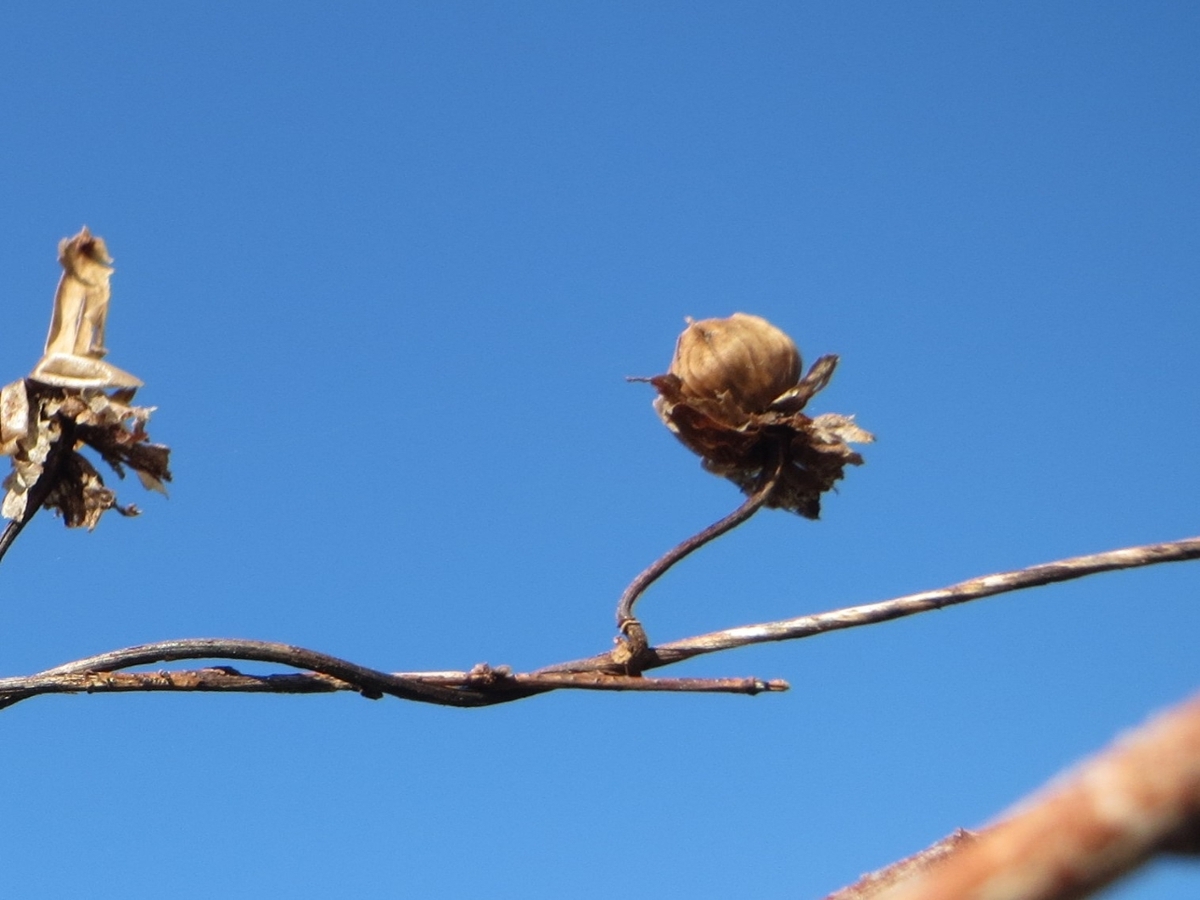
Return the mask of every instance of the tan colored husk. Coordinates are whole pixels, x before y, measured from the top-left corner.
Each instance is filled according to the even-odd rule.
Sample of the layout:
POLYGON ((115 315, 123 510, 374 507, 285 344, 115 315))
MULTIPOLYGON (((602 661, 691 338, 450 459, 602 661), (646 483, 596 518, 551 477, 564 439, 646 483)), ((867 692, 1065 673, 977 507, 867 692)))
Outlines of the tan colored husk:
POLYGON ((727 318, 691 322, 679 338, 669 371, 680 379, 684 393, 695 398, 717 399, 726 394, 735 403, 748 411, 764 412, 772 401, 797 384, 802 368, 801 357, 795 344, 788 335, 761 317, 742 313, 735 313, 727 318))

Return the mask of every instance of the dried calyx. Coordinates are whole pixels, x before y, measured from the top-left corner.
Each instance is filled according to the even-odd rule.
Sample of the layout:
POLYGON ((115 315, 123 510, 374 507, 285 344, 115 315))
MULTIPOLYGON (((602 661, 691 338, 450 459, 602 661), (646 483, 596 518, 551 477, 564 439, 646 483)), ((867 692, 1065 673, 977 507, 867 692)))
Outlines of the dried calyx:
POLYGON ((848 444, 872 442, 874 436, 854 424, 853 417, 829 414, 809 418, 802 411, 810 399, 829 383, 839 359, 832 355, 820 357, 802 378, 801 356, 794 342, 781 330, 760 317, 737 312, 728 318, 691 322, 679 338, 668 374, 649 379, 660 394, 653 405, 664 422, 688 448, 702 457, 705 469, 734 481, 747 495, 755 490, 764 467, 777 458, 784 460, 779 482, 766 505, 814 519, 819 516, 821 495, 843 477, 845 465, 862 465, 863 459, 848 444))
POLYGON ((60 511, 67 526, 94 528, 103 513, 111 508, 125 515, 137 515, 137 507, 120 505, 91 462, 77 451, 87 444, 122 478, 126 467, 133 470, 146 488, 165 492, 164 483, 170 480, 168 447, 150 442, 145 426, 154 408, 132 406, 132 397, 142 381, 105 361, 104 334, 110 294, 109 280, 113 270, 103 241, 84 228, 79 234, 60 243, 59 256, 64 272, 55 296, 51 326, 44 353, 29 377, 14 382, 0 389, 0 454, 11 456, 13 470, 4 481, 3 516, 21 524, 29 519, 42 505, 60 511))

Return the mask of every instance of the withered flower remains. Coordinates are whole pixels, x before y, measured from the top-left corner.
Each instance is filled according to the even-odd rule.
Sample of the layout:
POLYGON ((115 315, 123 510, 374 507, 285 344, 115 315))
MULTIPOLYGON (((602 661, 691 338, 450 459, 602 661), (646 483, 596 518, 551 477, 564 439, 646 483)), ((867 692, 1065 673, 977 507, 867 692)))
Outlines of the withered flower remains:
POLYGON ((110 295, 111 259, 102 240, 85 229, 59 245, 59 259, 64 271, 55 296, 53 314, 45 351, 30 376, 0 389, 0 454, 11 456, 13 470, 4 481, 3 516, 21 524, 29 519, 42 505, 60 511, 67 526, 94 528, 103 513, 111 508, 124 515, 137 515, 136 506, 121 506, 89 460, 77 451, 87 444, 123 478, 125 466, 134 470, 146 488, 165 492, 164 485, 171 477, 168 467, 169 447, 150 442, 145 427, 153 409, 131 405, 132 397, 142 381, 105 361, 104 335, 110 295))
POLYGON ((861 465, 864 459, 848 444, 872 442, 873 436, 855 424, 852 416, 825 414, 810 418, 802 412, 809 400, 829 383, 839 359, 832 354, 819 358, 801 379, 802 359, 794 342, 782 331, 758 316, 736 313, 728 318, 691 321, 679 338, 668 373, 649 379, 659 393, 653 405, 664 422, 689 449, 701 456, 706 470, 729 479, 748 495, 756 490, 765 466, 782 465, 778 485, 765 503, 815 520, 819 516, 821 495, 843 477, 845 465, 861 465))

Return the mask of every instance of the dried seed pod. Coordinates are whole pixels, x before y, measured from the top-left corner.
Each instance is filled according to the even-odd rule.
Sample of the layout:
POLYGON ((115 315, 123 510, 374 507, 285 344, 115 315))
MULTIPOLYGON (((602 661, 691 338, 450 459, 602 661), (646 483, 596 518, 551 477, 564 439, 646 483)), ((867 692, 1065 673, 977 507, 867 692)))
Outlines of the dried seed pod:
POLYGON ((704 469, 733 481, 747 495, 757 491, 761 473, 770 460, 783 459, 778 484, 765 505, 788 510, 813 520, 820 515, 820 498, 843 477, 846 465, 862 465, 863 459, 849 444, 873 442, 873 436, 856 425, 852 417, 826 414, 811 418, 803 413, 808 401, 829 384, 839 359, 834 354, 820 357, 801 380, 800 355, 790 337, 760 317, 738 313, 728 318, 691 322, 678 341, 670 372, 648 379, 660 395, 654 401, 655 411, 680 441, 702 458, 704 469))
POLYGON ((669 372, 680 379, 684 394, 697 398, 720 399, 724 394, 746 412, 764 412, 775 399, 798 384, 802 367, 800 354, 795 344, 788 335, 761 317, 735 312, 730 318, 691 322, 679 338, 669 372))
POLYGON ((51 326, 44 354, 29 377, 0 388, 0 454, 11 456, 13 470, 1 484, 0 515, 22 525, 43 506, 60 511, 68 527, 94 528, 104 512, 113 509, 124 515, 136 515, 136 506, 121 506, 92 463, 78 452, 86 445, 96 452, 121 478, 131 468, 147 488, 165 492, 165 482, 170 482, 169 447, 151 443, 145 427, 153 408, 133 406, 131 400, 142 381, 103 360, 105 324, 110 296, 111 259, 103 241, 86 228, 60 245, 60 261, 64 271, 55 295, 51 326))

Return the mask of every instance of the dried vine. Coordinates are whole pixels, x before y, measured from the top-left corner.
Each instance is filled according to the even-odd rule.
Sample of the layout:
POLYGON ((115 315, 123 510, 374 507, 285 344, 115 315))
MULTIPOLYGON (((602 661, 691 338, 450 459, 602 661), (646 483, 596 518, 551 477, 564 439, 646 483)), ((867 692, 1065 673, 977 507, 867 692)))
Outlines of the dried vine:
MULTIPOLYGON (((467 707, 495 705, 561 689, 624 691, 702 692, 751 694, 787 690, 785 681, 752 678, 702 679, 656 679, 625 675, 623 662, 612 651, 523 673, 513 673, 506 667, 477 666, 468 671, 386 673, 314 651, 282 644, 234 639, 188 639, 141 645, 79 660, 31 675, 0 679, 0 709, 41 694, 147 691, 218 691, 268 693, 325 693, 350 690, 372 699, 386 695, 420 702, 467 707), (257 676, 226 668, 113 674, 132 667, 191 659, 218 659, 278 663, 306 670, 306 674, 257 676)), ((1199 537, 1071 558, 971 579, 940 589, 778 621, 742 626, 666 643, 647 650, 645 669, 664 667, 693 657, 771 641, 797 640, 847 628, 860 627, 997 595, 1111 571, 1200 559, 1199 537)))

